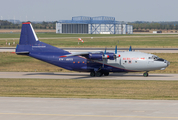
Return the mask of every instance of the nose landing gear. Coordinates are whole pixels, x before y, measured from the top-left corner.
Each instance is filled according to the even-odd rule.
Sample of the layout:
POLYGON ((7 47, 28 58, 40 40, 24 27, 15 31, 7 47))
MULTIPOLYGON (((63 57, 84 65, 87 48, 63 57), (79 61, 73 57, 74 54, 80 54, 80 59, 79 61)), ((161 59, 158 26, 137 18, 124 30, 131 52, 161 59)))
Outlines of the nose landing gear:
POLYGON ((147 72, 143 73, 144 78, 145 77, 148 77, 149 73, 148 75, 148 72, 147 72))

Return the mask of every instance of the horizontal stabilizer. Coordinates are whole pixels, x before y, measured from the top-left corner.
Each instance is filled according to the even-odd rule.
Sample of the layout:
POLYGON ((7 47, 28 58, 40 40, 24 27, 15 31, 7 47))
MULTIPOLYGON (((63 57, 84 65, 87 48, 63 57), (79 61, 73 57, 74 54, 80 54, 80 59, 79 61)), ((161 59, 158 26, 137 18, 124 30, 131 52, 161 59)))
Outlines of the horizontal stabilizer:
POLYGON ((29 54, 29 51, 19 51, 21 52, 16 52, 16 54, 29 54))

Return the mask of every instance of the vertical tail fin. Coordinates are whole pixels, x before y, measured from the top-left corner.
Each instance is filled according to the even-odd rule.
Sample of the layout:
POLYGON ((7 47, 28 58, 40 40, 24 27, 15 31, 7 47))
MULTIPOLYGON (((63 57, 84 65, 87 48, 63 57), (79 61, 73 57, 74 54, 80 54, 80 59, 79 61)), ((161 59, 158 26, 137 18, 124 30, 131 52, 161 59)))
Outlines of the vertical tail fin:
POLYGON ((16 53, 19 54, 29 54, 31 52, 58 52, 58 53, 63 55, 64 54, 68 54, 70 53, 61 49, 39 41, 33 28, 30 22, 27 22, 22 24, 21 34, 20 38, 19 45, 17 45, 16 49, 16 53))
POLYGON ((23 23, 22 26, 21 34, 20 38, 19 45, 31 45, 35 44, 38 40, 38 39, 30 22, 25 22, 27 23, 23 23))

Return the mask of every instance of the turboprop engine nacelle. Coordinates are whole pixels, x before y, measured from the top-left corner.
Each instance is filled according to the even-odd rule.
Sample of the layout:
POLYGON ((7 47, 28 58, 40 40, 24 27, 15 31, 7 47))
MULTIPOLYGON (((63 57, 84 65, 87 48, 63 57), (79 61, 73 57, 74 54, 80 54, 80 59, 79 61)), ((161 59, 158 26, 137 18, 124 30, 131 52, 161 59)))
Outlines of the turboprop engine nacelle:
POLYGON ((89 59, 98 60, 102 61, 103 59, 103 55, 101 54, 89 54, 88 57, 89 59))
POLYGON ((107 53, 102 57, 107 59, 114 60, 115 58, 115 54, 113 53, 107 53))
POLYGON ((116 59, 115 54, 113 53, 108 53, 104 55, 102 54, 89 54, 88 57, 90 59, 102 61, 104 59, 108 59, 112 60, 116 59))

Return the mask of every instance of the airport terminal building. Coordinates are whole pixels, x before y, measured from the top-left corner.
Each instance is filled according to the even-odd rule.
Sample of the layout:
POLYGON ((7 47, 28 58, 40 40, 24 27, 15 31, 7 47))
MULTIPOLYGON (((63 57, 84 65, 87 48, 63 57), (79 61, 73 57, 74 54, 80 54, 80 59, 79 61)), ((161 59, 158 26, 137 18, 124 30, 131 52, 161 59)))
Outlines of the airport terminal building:
POLYGON ((59 20, 56 24, 56 33, 67 34, 133 34, 133 25, 121 24, 121 22, 115 20, 115 17, 100 16, 96 17, 76 16, 78 17, 72 17, 72 20, 59 20))

